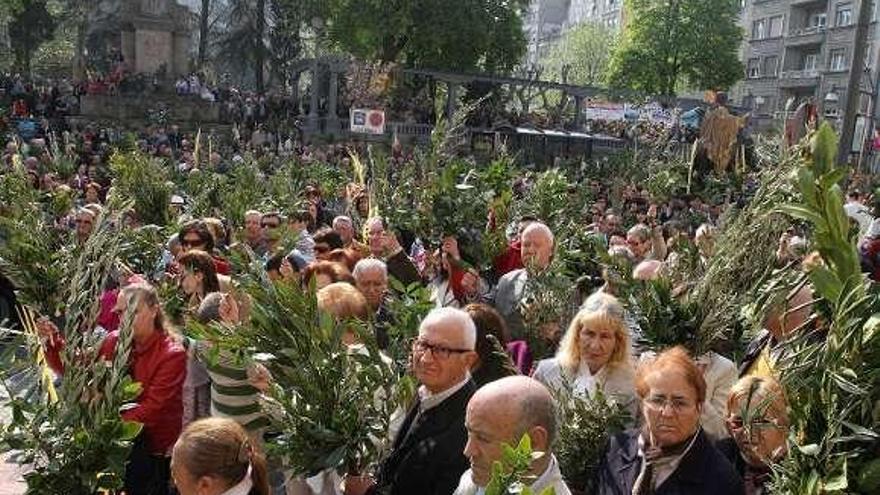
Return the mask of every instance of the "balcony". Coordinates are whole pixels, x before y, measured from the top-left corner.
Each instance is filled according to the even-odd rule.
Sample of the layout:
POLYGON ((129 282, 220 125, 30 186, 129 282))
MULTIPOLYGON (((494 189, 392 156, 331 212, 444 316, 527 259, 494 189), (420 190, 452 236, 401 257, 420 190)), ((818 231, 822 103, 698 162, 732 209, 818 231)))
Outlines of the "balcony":
POLYGON ((796 29, 792 29, 786 39, 786 46, 804 46, 821 44, 825 39, 826 28, 823 26, 814 26, 810 27, 796 29))
POLYGON ((827 5, 828 0, 791 0, 789 4, 793 7, 798 6, 796 7, 815 5, 827 5))
POLYGON ((804 69, 800 70, 795 70, 781 71, 779 79, 779 86, 786 88, 809 87, 814 86, 818 83, 820 75, 820 71, 816 69, 804 69))

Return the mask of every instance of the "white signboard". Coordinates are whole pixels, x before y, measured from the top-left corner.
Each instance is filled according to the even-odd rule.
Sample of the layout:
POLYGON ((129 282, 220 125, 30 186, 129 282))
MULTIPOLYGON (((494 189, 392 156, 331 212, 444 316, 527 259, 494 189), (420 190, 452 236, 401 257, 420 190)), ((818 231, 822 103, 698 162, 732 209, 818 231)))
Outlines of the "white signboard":
POLYGON ((675 120, 671 111, 664 109, 660 104, 654 103, 650 103, 643 106, 639 109, 640 114, 639 119, 669 126, 673 124, 675 120))
POLYGON ((385 133, 385 116, 384 111, 379 110, 361 109, 352 109, 350 115, 350 130, 354 133, 375 134, 380 135, 385 133))
POLYGON ((584 110, 585 118, 587 120, 618 121, 625 120, 626 109, 624 104, 595 102, 586 102, 584 110))

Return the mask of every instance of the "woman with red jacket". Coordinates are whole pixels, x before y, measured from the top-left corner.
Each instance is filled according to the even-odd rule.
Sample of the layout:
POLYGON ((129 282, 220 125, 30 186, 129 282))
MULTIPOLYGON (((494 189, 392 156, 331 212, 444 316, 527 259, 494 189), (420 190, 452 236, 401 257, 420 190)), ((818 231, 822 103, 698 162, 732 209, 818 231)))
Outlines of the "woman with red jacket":
MULTIPOLYGON (((138 283, 126 287, 120 291, 115 310, 123 314, 129 304, 137 304, 132 327, 133 347, 131 353, 130 371, 133 379, 141 385, 142 391, 134 406, 121 413, 125 420, 138 422, 144 425, 142 434, 136 442, 126 467, 125 492, 129 495, 165 495, 169 493, 170 471, 170 451, 180 434, 182 425, 182 388, 186 375, 186 352, 171 336, 164 317, 156 290, 148 284, 138 283)), ((63 373, 63 364, 60 358, 60 351, 64 344, 56 328, 50 322, 41 322, 40 331, 46 338, 46 358, 51 367, 59 374, 63 373)), ((118 339, 118 331, 108 333, 101 345, 100 354, 104 359, 112 359, 118 339)))

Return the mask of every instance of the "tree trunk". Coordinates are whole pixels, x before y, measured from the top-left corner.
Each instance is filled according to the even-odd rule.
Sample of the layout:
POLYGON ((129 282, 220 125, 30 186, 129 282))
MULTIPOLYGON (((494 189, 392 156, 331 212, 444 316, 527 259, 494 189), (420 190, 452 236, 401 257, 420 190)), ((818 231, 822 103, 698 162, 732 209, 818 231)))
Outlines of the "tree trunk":
POLYGON ((14 56, 16 71, 23 76, 29 78, 32 76, 30 68, 31 68, 31 59, 33 51, 22 49, 14 49, 14 56))
MULTIPOLYGON (((85 72, 86 72, 84 56, 87 26, 85 20, 83 20, 77 23, 73 65, 73 77, 74 81, 81 81, 85 79, 85 72)), ((131 64, 132 61, 126 60, 126 63, 131 64)))
POLYGON ((197 58, 197 67, 200 71, 205 63, 207 55, 207 51, 209 31, 209 17, 211 0, 202 0, 201 4, 198 53, 197 58))
POLYGON ((265 12, 265 0, 257 0, 256 5, 256 45, 257 49, 255 55, 255 77, 256 89, 259 94, 263 93, 265 89, 264 75, 265 59, 265 27, 266 23, 265 12))

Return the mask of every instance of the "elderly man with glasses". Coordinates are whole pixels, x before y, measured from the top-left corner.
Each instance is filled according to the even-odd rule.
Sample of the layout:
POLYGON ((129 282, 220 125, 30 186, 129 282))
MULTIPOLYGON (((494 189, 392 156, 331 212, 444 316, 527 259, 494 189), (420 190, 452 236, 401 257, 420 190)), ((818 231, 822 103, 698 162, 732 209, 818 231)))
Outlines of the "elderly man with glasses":
POLYGON ((467 438, 465 415, 467 405, 476 388, 469 371, 477 358, 475 351, 476 327, 467 312, 451 308, 440 308, 430 312, 420 325, 419 334, 412 346, 412 360, 413 372, 421 384, 415 403, 408 413, 394 441, 392 450, 383 461, 375 478, 368 476, 346 478, 345 494, 352 495, 387 493, 394 495, 412 494, 429 495, 449 495, 457 488, 461 475, 469 468, 469 462, 463 453, 467 438))

